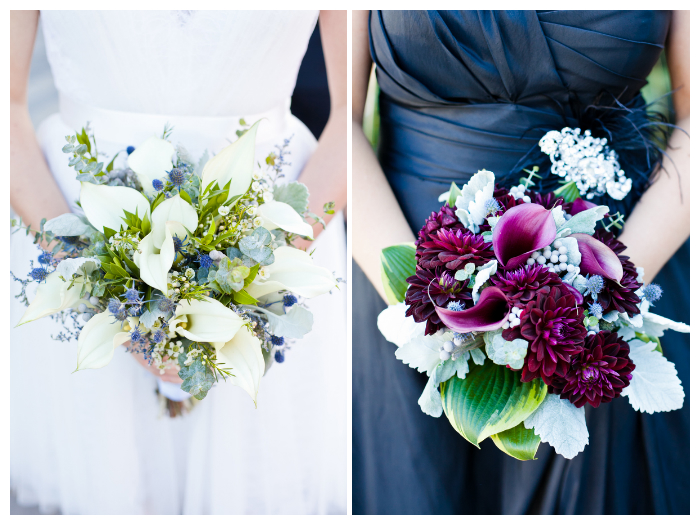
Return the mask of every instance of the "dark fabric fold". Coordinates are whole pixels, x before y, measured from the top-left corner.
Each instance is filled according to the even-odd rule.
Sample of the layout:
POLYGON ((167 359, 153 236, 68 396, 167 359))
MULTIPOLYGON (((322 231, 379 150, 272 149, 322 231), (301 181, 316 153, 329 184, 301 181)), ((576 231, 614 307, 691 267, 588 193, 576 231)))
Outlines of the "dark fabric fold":
MULTIPOLYGON (((623 202, 605 198, 596 200, 628 215, 645 189, 662 152, 650 143, 663 142, 664 128, 648 114, 639 91, 662 50, 669 27, 670 13, 643 11, 385 11, 370 13, 370 47, 381 91, 379 160, 411 228, 417 233, 452 181, 463 185, 478 169, 492 170, 501 184, 517 183, 523 168, 538 164, 545 178, 537 184, 541 191, 557 188, 560 180, 548 174, 548 160, 539 153, 538 141, 547 131, 567 126, 593 130, 595 136, 607 136, 620 156, 620 164, 634 181, 634 189, 623 202)), ((451 513, 564 514, 688 513, 689 509, 689 335, 668 332, 662 341, 665 354, 676 365, 687 396, 682 410, 652 415, 635 412, 624 397, 586 413, 591 443, 570 462, 542 443, 536 461, 520 462, 503 454, 487 439, 478 450, 459 436, 444 417, 436 420, 422 413, 417 401, 428 379, 394 358, 394 346, 384 341, 376 326, 376 317, 384 306, 358 267, 353 270, 353 513, 447 514, 451 513)), ((654 312, 689 324, 689 240, 655 279, 666 291, 654 312)))

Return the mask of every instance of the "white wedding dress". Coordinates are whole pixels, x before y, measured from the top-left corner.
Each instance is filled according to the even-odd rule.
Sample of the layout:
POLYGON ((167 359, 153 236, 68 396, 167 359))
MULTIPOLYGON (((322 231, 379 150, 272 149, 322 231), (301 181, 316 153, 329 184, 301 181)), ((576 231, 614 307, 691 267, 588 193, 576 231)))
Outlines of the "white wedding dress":
MULTIPOLYGON (((243 390, 221 382, 186 416, 176 419, 160 416, 155 379, 125 353, 117 353, 108 367, 75 373, 76 344, 52 341, 61 326, 47 318, 11 330, 11 485, 20 503, 67 514, 130 514, 345 513, 347 497, 346 378, 346 285, 331 294, 308 301, 315 318, 314 331, 296 343, 283 364, 275 364, 262 380, 257 409, 243 390)), ((182 143, 197 160, 205 149, 215 153, 233 139, 241 116, 250 124, 263 116, 257 153, 260 161, 278 144, 291 137, 286 180, 296 179, 317 144, 312 135, 289 111, 290 97, 318 12, 108 11, 50 11, 41 13, 48 56, 60 98, 60 113, 50 117, 36 130, 43 152, 66 200, 74 206, 80 187, 62 149, 66 136, 90 120, 100 151, 110 155, 161 131, 166 122, 174 126, 172 141, 182 143)), ((346 240, 340 212, 315 243, 314 260, 345 278, 346 274, 346 240)), ((11 236, 11 267, 15 274, 24 278, 39 252, 22 233, 11 236)), ((12 298, 11 321, 15 327, 25 308, 12 298)), ((125 166, 126 153, 122 153, 115 164, 125 166)))

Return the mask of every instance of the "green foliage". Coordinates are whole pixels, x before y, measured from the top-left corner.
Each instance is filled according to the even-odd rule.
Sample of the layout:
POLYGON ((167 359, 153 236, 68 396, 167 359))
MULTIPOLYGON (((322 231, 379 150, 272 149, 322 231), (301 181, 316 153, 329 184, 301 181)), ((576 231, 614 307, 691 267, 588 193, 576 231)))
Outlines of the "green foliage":
POLYGON ((476 446, 487 437, 515 427, 527 418, 539 405, 544 399, 547 393, 547 386, 539 379, 526 383, 520 382, 520 373, 498 365, 488 358, 482 366, 473 367, 464 379, 455 376, 441 385, 441 393, 444 410, 451 424, 463 437, 476 446))
POLYGON ((536 435, 533 429, 526 429, 522 422, 516 426, 491 436, 492 439, 498 448, 509 455, 517 459, 524 461, 534 459, 540 442, 540 437, 536 435))
POLYGON ((449 206, 454 207, 455 205, 456 200, 462 193, 459 187, 453 182, 452 181, 449 193, 447 202, 449 206))
POLYGON ((571 181, 564 184, 557 189, 553 193, 557 196, 563 198, 565 202, 572 202, 581 196, 579 191, 576 185, 575 181, 571 181))
POLYGON ((184 380, 180 388, 184 391, 189 393, 198 400, 204 399, 216 380, 215 376, 211 369, 207 366, 202 358, 198 356, 188 367, 184 364, 187 358, 186 353, 181 353, 178 358, 178 362, 180 366, 179 377, 184 380))
POLYGON ((287 184, 275 186, 273 192, 274 198, 276 201, 283 202, 289 205, 293 208, 300 214, 304 213, 308 207, 309 192, 307 187, 303 184, 295 181, 287 184))
POLYGON ((405 296, 408 286, 406 279, 415 274, 416 269, 415 252, 415 247, 411 242, 384 248, 381 255, 382 274, 382 282, 389 304, 396 304, 404 301, 405 296))
POLYGON ((274 256, 272 250, 269 245, 272 241, 272 235, 268 230, 262 227, 258 227, 249 235, 243 238, 239 243, 239 248, 242 253, 263 266, 272 264, 274 261, 274 256))
POLYGON ((250 269, 242 263, 240 259, 236 258, 232 260, 226 257, 220 260, 218 269, 215 275, 215 280, 219 287, 224 293, 229 294, 243 290, 245 278, 249 276, 250 269))

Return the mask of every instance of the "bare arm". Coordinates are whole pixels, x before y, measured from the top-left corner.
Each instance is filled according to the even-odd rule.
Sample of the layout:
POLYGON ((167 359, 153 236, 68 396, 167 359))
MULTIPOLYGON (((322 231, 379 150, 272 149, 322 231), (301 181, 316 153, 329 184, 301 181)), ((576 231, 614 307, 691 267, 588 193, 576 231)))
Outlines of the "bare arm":
MULTIPOLYGON (((690 235, 690 139, 683 131, 675 130, 671 137, 666 159, 656 181, 643 196, 626 222, 624 232, 619 239, 629 247, 624 255, 629 255, 632 261, 645 269, 645 282, 650 283, 664 265, 690 235)), ((677 125, 690 134, 690 11, 674 11, 666 50, 672 85, 677 90, 673 97, 677 125)))
POLYGON ((415 241, 415 237, 404 216, 373 151, 362 130, 362 120, 372 62, 369 51, 368 24, 368 11, 353 11, 352 28, 353 55, 352 74, 352 134, 353 196, 352 228, 353 236, 353 257, 384 300, 386 300, 381 280, 380 263, 381 249, 391 245, 415 241))
POLYGON ((25 224, 38 228, 42 218, 49 219, 70 211, 46 163, 36 138, 27 107, 27 86, 33 47, 37 29, 39 15, 39 11, 11 11, 10 100, 10 196, 11 206, 25 224))
MULTIPOLYGON (((309 210, 319 216, 324 217, 323 206, 326 202, 334 201, 336 210, 345 209, 347 199, 347 11, 321 11, 319 18, 320 30, 328 80, 331 103, 330 116, 321 136, 316 150, 307 163, 298 181, 307 185, 310 192, 309 210)), ((318 236, 322 231, 321 223, 314 225, 314 237, 318 236)), ((307 247, 309 242, 301 240, 296 244, 300 247, 307 247)))

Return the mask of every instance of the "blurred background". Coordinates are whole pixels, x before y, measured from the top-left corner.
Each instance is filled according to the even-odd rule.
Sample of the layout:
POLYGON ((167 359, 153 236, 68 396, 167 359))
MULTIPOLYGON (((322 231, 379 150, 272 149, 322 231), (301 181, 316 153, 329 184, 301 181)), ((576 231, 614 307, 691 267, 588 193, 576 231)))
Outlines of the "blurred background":
MULTIPOLYGON (((292 99, 291 107, 292 113, 304 123, 318 139, 325 126, 330 113, 330 97, 326 80, 326 72, 318 24, 310 40, 308 49, 300 67, 299 75, 292 99)), ((47 117, 59 111, 58 95, 47 59, 43 33, 40 20, 32 58, 28 88, 28 105, 31 119, 35 128, 47 117)), ((29 514, 53 514, 50 512, 42 512, 38 507, 27 507, 19 505, 14 495, 11 492, 10 514, 24 515, 29 514)))

